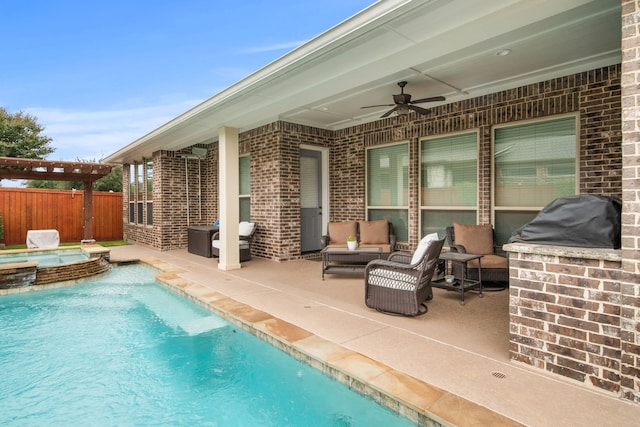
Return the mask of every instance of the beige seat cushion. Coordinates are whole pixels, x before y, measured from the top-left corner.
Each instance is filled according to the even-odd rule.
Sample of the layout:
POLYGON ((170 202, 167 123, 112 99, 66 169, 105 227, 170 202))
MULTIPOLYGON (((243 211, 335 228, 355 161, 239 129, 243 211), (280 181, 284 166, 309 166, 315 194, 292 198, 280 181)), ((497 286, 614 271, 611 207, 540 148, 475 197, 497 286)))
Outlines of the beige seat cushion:
POLYGON ((484 255, 494 254, 493 237, 493 229, 491 224, 481 225, 475 225, 459 224, 454 222, 454 234, 455 244, 464 246, 467 253, 473 254, 484 255))
POLYGON ((349 222, 330 222, 328 225, 328 233, 330 240, 330 244, 342 244, 346 245, 347 239, 350 236, 356 237, 356 223, 354 220, 349 222))
MULTIPOLYGON (((507 258, 497 255, 485 255, 481 258, 480 262, 482 269, 507 269, 507 258)), ((478 268, 478 260, 472 260, 467 263, 468 268, 478 268)))
POLYGON ((360 244, 389 244, 389 225, 387 220, 377 220, 373 221, 359 221, 360 237, 360 244))

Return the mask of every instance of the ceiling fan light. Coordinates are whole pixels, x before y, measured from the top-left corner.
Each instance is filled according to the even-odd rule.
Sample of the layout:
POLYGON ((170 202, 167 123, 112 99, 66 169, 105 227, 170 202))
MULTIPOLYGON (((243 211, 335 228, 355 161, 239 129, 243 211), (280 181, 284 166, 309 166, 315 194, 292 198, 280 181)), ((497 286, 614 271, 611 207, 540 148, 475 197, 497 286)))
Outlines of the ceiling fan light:
POLYGON ((408 107, 403 105, 404 106, 398 106, 397 110, 396 108, 396 114, 399 116, 409 115, 410 110, 408 107))

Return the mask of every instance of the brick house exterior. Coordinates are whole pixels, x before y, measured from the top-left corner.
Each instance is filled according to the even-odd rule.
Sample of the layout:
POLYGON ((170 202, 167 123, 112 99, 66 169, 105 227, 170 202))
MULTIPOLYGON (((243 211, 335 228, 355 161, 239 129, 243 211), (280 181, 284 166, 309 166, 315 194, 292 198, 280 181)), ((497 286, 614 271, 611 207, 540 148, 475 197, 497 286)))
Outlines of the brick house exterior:
MULTIPOLYGON (((576 113, 579 118, 579 192, 619 197, 623 202, 621 250, 579 250, 558 247, 515 244, 507 245, 510 252, 510 353, 512 361, 576 381, 602 392, 611 393, 640 405, 640 113, 640 0, 622 0, 622 63, 435 107, 430 116, 397 116, 333 131, 278 120, 239 134, 239 153, 250 155, 251 199, 251 219, 258 224, 252 255, 278 261, 300 259, 300 145, 321 147, 329 150, 329 221, 364 219, 366 212, 365 148, 393 142, 409 142, 409 239, 399 247, 412 250, 420 239, 419 148, 420 138, 467 130, 479 131, 478 184, 478 224, 491 223, 491 188, 492 174, 491 131, 495 125, 576 113)), ((166 251, 187 247, 187 225, 211 224, 218 216, 218 142, 199 146, 208 150, 205 160, 183 159, 192 147, 176 151, 159 150, 152 155, 153 167, 153 225, 147 225, 137 218, 129 224, 128 188, 125 184, 123 212, 125 239, 166 251)), ((125 164, 123 182, 129 183, 129 167, 125 164)))
MULTIPOLYGON (((332 131, 279 121, 240 134, 240 154, 251 154, 251 202, 252 220, 260 225, 253 251, 254 255, 278 261, 300 259, 299 151, 301 144, 330 148, 330 221, 336 221, 365 218, 365 148, 387 143, 409 141, 411 163, 409 178, 409 242, 403 246, 409 249, 415 247, 420 237, 419 224, 419 143, 421 138, 468 130, 479 130, 479 188, 478 215, 480 223, 491 223, 491 128, 496 125, 572 113, 580 113, 580 192, 622 197, 622 173, 620 83, 620 66, 616 65, 433 108, 430 116, 393 117, 337 131, 332 131)), ((185 161, 180 155, 190 153, 190 148, 176 152, 161 151, 153 155, 154 175, 154 227, 128 223, 125 227, 125 238, 163 250, 186 248, 186 225, 212 224, 217 217, 217 143, 207 145, 207 158, 201 162, 199 177, 197 160, 189 160, 188 179, 190 183, 189 223, 186 216, 185 161), (202 183, 201 200, 195 187, 198 182, 202 183)), ((129 199, 125 189, 125 219, 129 199)), ((124 182, 128 182, 128 168, 126 164, 124 182)))

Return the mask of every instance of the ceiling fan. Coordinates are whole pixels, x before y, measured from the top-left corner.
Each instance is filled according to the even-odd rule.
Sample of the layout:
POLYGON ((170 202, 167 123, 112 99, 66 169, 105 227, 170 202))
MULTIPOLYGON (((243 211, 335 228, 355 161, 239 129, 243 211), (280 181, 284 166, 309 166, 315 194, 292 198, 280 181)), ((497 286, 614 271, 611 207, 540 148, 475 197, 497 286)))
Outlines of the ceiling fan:
POLYGON ((419 107, 413 104, 429 102, 444 101, 446 97, 438 96, 418 99, 411 102, 411 95, 407 93, 404 93, 404 88, 407 84, 406 80, 397 83, 401 89, 401 93, 393 95, 394 104, 387 104, 366 106, 360 108, 370 108, 388 106, 394 107, 379 118, 385 118, 395 112, 399 115, 403 115, 408 114, 410 110, 411 110, 424 115, 429 114, 429 110, 419 107))

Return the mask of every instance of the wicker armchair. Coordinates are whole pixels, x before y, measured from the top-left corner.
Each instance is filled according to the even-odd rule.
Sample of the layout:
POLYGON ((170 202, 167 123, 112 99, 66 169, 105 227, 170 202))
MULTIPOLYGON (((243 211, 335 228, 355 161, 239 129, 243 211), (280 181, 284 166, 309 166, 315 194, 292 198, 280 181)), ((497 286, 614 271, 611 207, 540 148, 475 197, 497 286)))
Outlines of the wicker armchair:
POLYGON ((444 243, 444 239, 431 241, 418 257, 404 252, 393 252, 387 260, 375 260, 368 263, 365 269, 365 302, 368 307, 389 314, 409 316, 418 316, 426 313, 428 309, 424 302, 432 298, 432 290, 431 281, 439 260, 440 253, 444 243))
MULTIPOLYGON (((445 229, 451 252, 468 253, 482 255, 481 262, 481 273, 483 286, 486 286, 485 282, 497 282, 501 283, 500 290, 507 287, 509 280, 509 272, 506 254, 495 241, 495 232, 491 225, 477 225, 455 224, 445 229)), ((467 273, 470 280, 478 280, 477 265, 477 261, 471 261, 468 266, 467 273)), ((460 271, 454 271, 453 275, 461 275, 460 271)))
MULTIPOLYGON (((254 223, 244 221, 239 223, 239 260, 242 262, 251 260, 251 245, 257 228, 255 223, 254 223)), ((217 232, 212 235, 212 257, 219 257, 220 247, 219 232, 217 232)))

